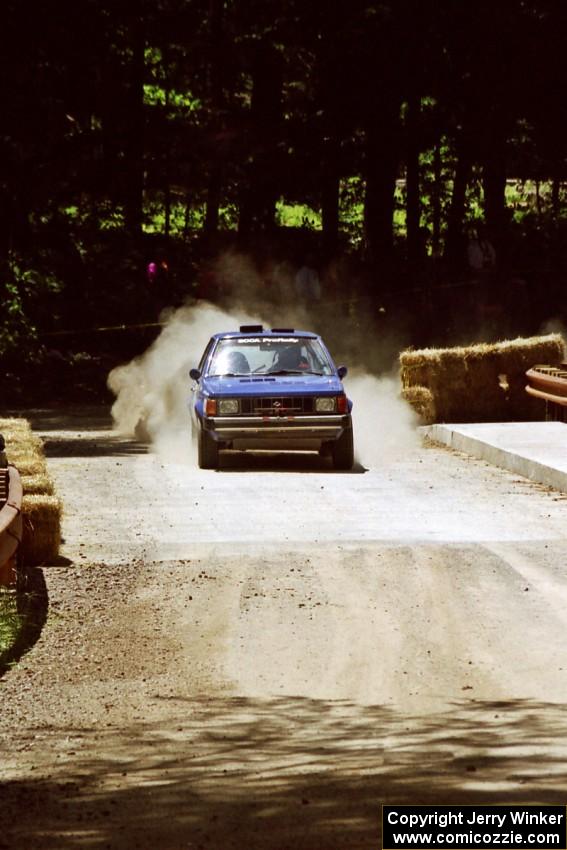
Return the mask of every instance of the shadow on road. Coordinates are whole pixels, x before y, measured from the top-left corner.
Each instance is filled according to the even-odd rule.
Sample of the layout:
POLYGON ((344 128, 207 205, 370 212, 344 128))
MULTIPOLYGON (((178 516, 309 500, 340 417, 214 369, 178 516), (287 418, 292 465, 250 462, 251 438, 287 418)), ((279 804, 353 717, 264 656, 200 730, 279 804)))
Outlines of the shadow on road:
POLYGON ((334 469, 330 458, 322 457, 314 452, 273 452, 269 451, 245 452, 226 450, 220 452, 219 472, 239 472, 246 471, 269 472, 307 472, 328 473, 339 475, 363 474, 368 470, 356 461, 352 470, 338 471, 334 469))
POLYGON ((92 431, 108 430, 112 428, 112 419, 109 407, 105 405, 89 406, 71 406, 56 408, 28 409, 10 414, 16 416, 22 416, 29 420, 34 430, 43 432, 67 430, 92 431))
POLYGON ((46 457, 50 458, 75 457, 123 457, 132 455, 143 454, 147 453, 147 444, 111 434, 101 434, 97 437, 87 437, 83 434, 78 434, 74 437, 53 439, 44 436, 44 448, 46 457))
POLYGON ((170 716, 165 722, 92 729, 60 728, 38 731, 29 762, 39 769, 1 785, 0 845, 15 850, 78 850, 93 847, 120 850, 179 850, 185 848, 248 850, 354 850, 380 847, 381 804, 565 803, 567 768, 563 756, 567 717, 566 706, 522 701, 462 703, 441 714, 422 717, 407 716, 381 706, 368 707, 298 698, 255 700, 240 698, 190 700, 169 696, 170 716), (49 761, 48 749, 52 738, 58 754, 49 761))
POLYGON ((29 420, 34 431, 40 434, 43 438, 46 457, 83 457, 124 456, 146 453, 148 444, 140 440, 127 438, 112 431, 113 424, 109 408, 105 406, 78 406, 80 407, 12 411, 10 415, 23 417, 29 420))
POLYGON ((14 591, 16 608, 20 626, 13 642, 0 653, 0 678, 4 675, 22 656, 32 648, 39 638, 46 621, 48 608, 48 596, 46 584, 42 570, 33 567, 25 568, 22 565, 19 569, 17 585, 14 591))

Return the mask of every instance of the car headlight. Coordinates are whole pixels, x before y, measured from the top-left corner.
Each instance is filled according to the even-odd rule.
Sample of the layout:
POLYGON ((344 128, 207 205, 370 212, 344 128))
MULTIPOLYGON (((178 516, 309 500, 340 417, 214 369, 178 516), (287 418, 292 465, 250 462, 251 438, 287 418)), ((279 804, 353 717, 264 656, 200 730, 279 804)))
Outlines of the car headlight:
POLYGON ((218 410, 220 415, 226 415, 237 414, 239 411, 239 403, 237 399, 221 399, 218 403, 218 410))
POLYGON ((336 401, 334 397, 320 397, 315 399, 315 411, 323 413, 330 413, 335 412, 336 408, 336 401))

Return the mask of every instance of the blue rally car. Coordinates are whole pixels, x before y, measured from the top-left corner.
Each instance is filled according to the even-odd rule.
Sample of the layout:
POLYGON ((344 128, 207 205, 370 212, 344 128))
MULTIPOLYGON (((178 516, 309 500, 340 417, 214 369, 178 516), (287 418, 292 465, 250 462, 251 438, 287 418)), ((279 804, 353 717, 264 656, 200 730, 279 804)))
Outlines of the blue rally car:
POLYGON ((190 404, 193 428, 198 442, 198 462, 201 469, 218 468, 219 448, 292 450, 309 449, 331 455, 335 469, 352 469, 354 457, 351 411, 352 403, 345 394, 342 381, 348 370, 344 366, 336 367, 320 337, 316 334, 287 328, 264 330, 261 325, 240 326, 239 332, 216 333, 209 341, 198 368, 191 369, 190 376, 194 382, 190 404))

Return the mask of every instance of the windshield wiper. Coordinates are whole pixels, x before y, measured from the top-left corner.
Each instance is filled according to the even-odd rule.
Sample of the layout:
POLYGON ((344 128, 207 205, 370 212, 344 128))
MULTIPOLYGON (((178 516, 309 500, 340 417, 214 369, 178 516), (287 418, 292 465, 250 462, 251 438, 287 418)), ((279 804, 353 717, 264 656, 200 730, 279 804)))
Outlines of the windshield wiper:
POLYGON ((211 378, 226 377, 249 377, 251 373, 241 373, 227 372, 229 373, 224 373, 211 375, 207 376, 211 378))
POLYGON ((272 371, 266 374, 271 375, 316 375, 320 376, 324 373, 305 370, 293 370, 281 369, 283 370, 272 371))

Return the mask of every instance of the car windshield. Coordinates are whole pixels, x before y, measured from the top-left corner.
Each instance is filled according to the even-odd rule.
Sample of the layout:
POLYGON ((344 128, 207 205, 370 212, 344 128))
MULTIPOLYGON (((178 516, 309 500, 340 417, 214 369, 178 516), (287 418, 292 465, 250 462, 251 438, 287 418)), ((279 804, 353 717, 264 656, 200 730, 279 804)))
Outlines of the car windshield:
POLYGON ((276 374, 306 374, 329 375, 333 374, 333 368, 323 348, 316 339, 296 337, 250 338, 237 337, 221 340, 216 347, 208 371, 209 376, 234 376, 276 374))

